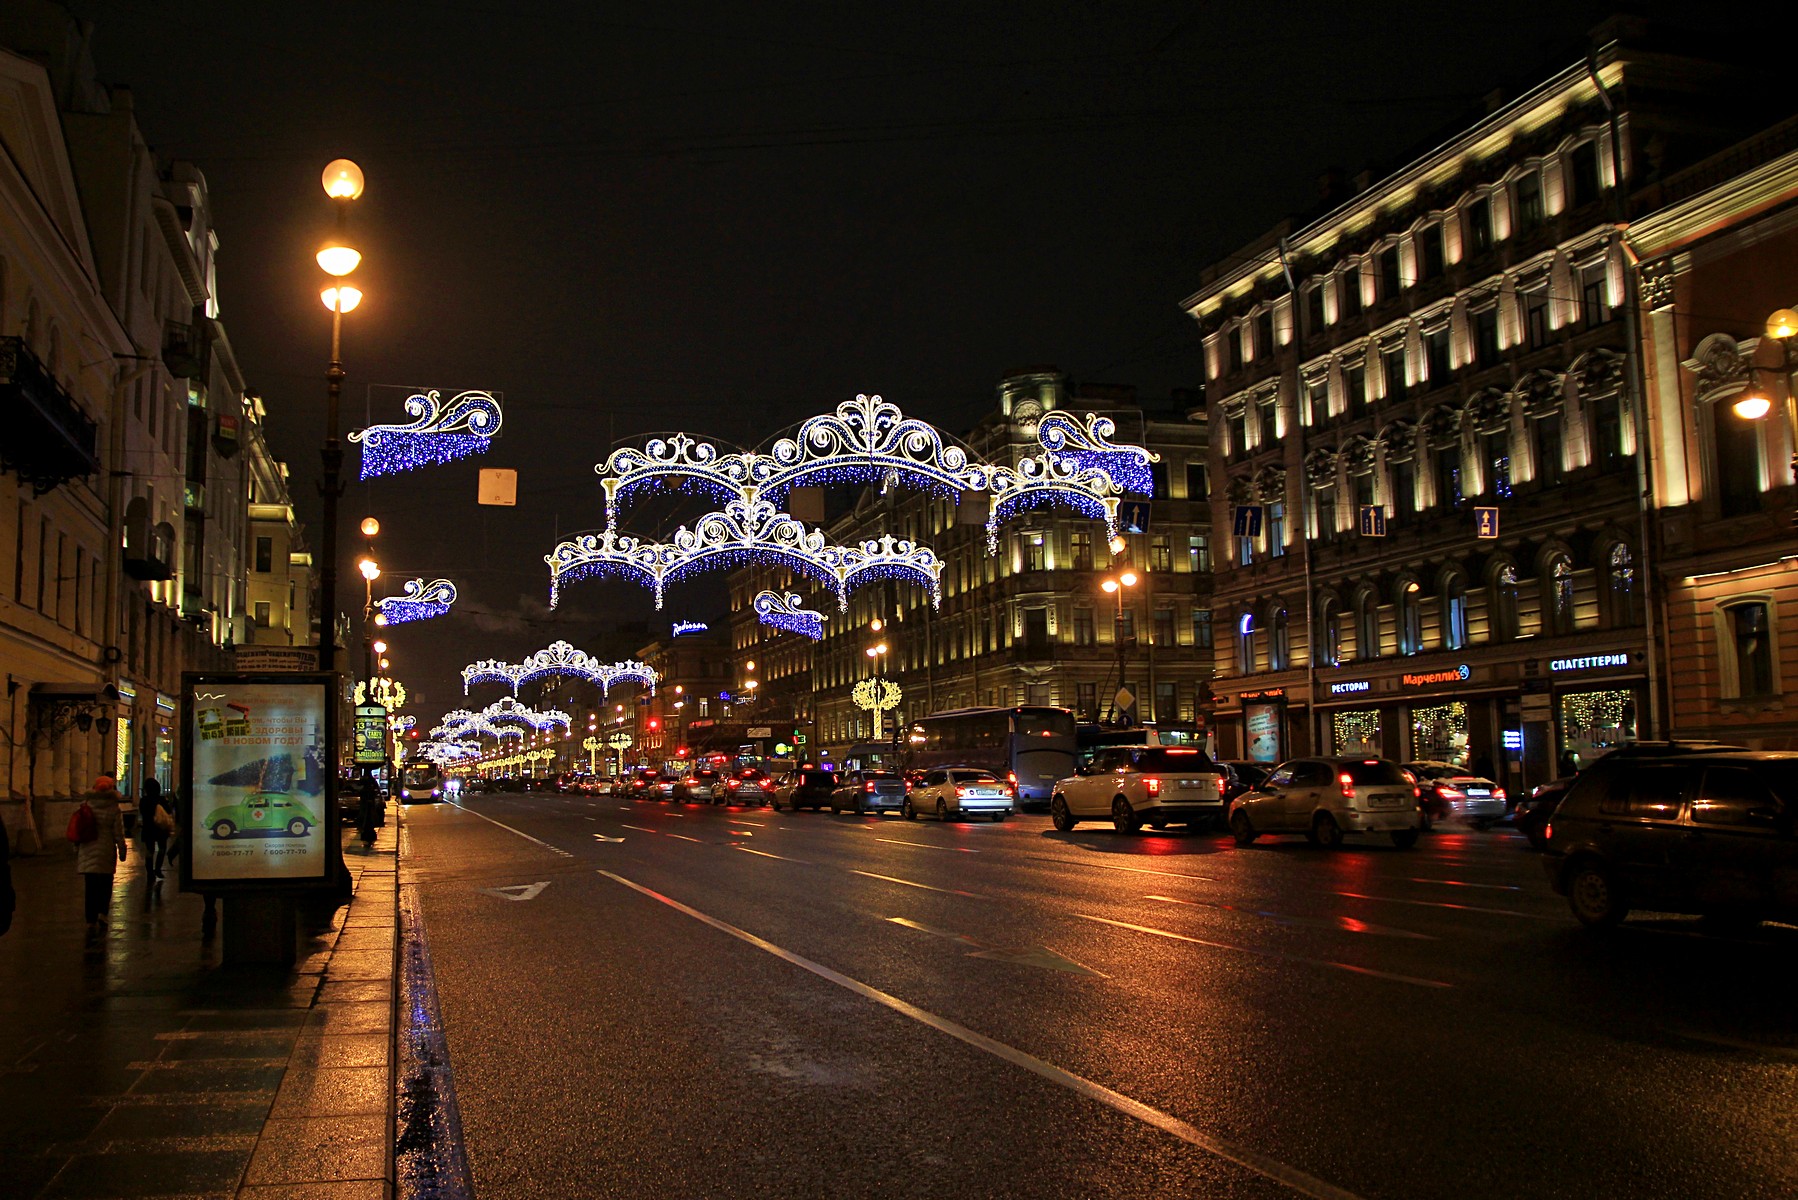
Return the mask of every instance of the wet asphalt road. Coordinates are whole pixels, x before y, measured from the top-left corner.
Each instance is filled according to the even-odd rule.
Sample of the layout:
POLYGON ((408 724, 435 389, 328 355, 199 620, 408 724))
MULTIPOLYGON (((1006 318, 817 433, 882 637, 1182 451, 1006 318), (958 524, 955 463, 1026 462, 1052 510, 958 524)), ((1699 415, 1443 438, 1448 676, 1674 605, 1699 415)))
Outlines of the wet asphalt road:
POLYGON ((1770 926, 1749 937, 1708 937, 1693 920, 1637 917, 1611 937, 1579 930, 1521 839, 1505 830, 1432 833, 1413 852, 1371 843, 1328 853, 1284 837, 1241 850, 1220 834, 1117 835, 1104 825, 1057 835, 1043 816, 954 824, 536 794, 485 795, 407 811, 406 881, 419 889, 477 1196, 1000 1196, 1731 1197, 1798 1194, 1798 930, 1770 926))

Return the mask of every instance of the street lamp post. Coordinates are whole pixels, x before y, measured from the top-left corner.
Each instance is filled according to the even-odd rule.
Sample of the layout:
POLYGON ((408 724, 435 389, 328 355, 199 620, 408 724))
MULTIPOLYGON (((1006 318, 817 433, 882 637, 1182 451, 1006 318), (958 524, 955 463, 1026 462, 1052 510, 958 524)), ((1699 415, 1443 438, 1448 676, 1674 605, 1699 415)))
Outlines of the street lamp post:
MULTIPOLYGON (((1789 463, 1794 482, 1798 482, 1798 398, 1793 387, 1794 357, 1792 343, 1798 336, 1798 312, 1790 308, 1782 308, 1770 314, 1765 323, 1765 336, 1779 345, 1782 357, 1781 366, 1783 401, 1782 409, 1791 455, 1789 463)), ((1735 400, 1732 408, 1735 415, 1746 420, 1755 421, 1765 419, 1772 411, 1773 401, 1762 389, 1752 385, 1735 400)), ((1798 528, 1798 512, 1792 518, 1792 524, 1798 528)))
MULTIPOLYGON (((341 323, 343 314, 354 310, 362 298, 360 290, 345 283, 327 287, 320 295, 332 315, 331 351, 327 374, 326 430, 321 452, 323 504, 320 585, 321 629, 319 652, 320 669, 327 672, 335 670, 336 593, 337 575, 337 503, 343 489, 340 480, 343 454, 339 435, 341 391, 345 373, 341 357, 341 323)), ((358 166, 345 158, 329 163, 321 176, 324 190, 336 205, 336 234, 316 255, 317 262, 327 274, 340 280, 355 270, 362 256, 344 240, 349 205, 364 191, 364 175, 358 166)))
MULTIPOLYGON (((1117 695, 1124 690, 1128 652, 1135 636, 1126 639, 1123 632, 1124 595, 1127 589, 1135 587, 1140 580, 1136 571, 1126 566, 1115 575, 1106 577, 1100 584, 1102 590, 1115 597, 1114 636, 1117 652, 1118 692, 1113 694, 1108 711, 1108 716, 1115 721, 1118 716, 1117 695)), ((1118 549, 1119 539, 1113 539, 1114 554, 1118 549)))

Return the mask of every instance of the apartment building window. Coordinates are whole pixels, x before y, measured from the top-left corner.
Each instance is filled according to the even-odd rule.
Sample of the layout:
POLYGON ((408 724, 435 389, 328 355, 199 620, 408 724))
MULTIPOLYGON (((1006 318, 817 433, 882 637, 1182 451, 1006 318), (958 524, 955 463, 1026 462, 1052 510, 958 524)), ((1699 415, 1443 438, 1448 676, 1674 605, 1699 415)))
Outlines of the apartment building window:
POLYGON ((1313 491, 1318 537, 1327 539, 1333 537, 1338 529, 1336 507, 1337 509, 1335 486, 1329 486, 1313 491))
POLYGON ((1416 246, 1420 271, 1420 280, 1432 280, 1441 276, 1445 269, 1445 248, 1443 227, 1439 223, 1426 226, 1416 234, 1416 246))
MULTIPOLYGON (((1595 459, 1601 466, 1610 467, 1617 465, 1623 457, 1621 400, 1618 392, 1590 399, 1589 406, 1592 416, 1595 459)), ((1742 475, 1753 481, 1756 475, 1751 465, 1756 458, 1750 457, 1739 460, 1725 460, 1733 462, 1739 461, 1745 469, 1726 470, 1726 474, 1742 475)), ((1751 427, 1744 444, 1754 446, 1753 454, 1759 455, 1758 441, 1751 427)), ((1732 424, 1745 425, 1749 423, 1736 420, 1732 424)), ((1714 411, 1722 411, 1716 406, 1712 406, 1714 411)))
POLYGON ((1401 527, 1409 523, 1416 510, 1416 466, 1412 459, 1390 463, 1391 501, 1393 524, 1401 527))
POLYGON ((1345 402, 1345 410, 1355 410, 1365 407, 1368 401, 1365 363, 1355 363, 1344 368, 1345 402))
POLYGON ((1288 612, 1283 606, 1273 612, 1270 622, 1268 649, 1269 670, 1285 670, 1290 664, 1290 637, 1288 612))
POLYGON ((1091 682, 1081 682, 1076 685, 1076 707, 1079 714, 1090 720, 1096 719, 1098 715, 1096 696, 1097 683, 1091 682))
POLYGON ((1239 674, 1246 675, 1254 673, 1256 661, 1255 632, 1255 621, 1252 613, 1245 612, 1239 617, 1238 632, 1237 663, 1239 674))
POLYGON ((1275 336, 1273 316, 1271 309, 1260 312, 1255 319, 1255 338, 1254 355, 1256 359, 1266 359, 1275 352, 1275 336))
POLYGON ((1520 232, 1528 232, 1537 228, 1546 220, 1546 213, 1540 172, 1532 171, 1515 177, 1512 183, 1516 220, 1520 232))
POLYGON ((1528 344, 1531 349, 1538 349, 1548 344, 1552 334, 1547 284, 1545 283, 1526 292, 1523 297, 1523 303, 1528 344))
POLYGON ((256 601, 254 605, 254 623, 259 628, 267 629, 271 627, 272 613, 271 603, 266 601, 256 601))
POLYGON ((1314 334, 1324 329, 1326 322, 1325 292, 1321 284, 1311 288, 1306 294, 1305 300, 1306 308, 1307 334, 1314 334))
POLYGON ((1339 312, 1342 317, 1347 318, 1359 316, 1363 310, 1360 266, 1356 264, 1345 269, 1338 277, 1339 312))
POLYGON ((1460 448, 1452 445, 1435 448, 1436 491, 1439 503, 1447 507, 1460 507, 1464 499, 1462 484, 1462 466, 1460 448))
POLYGON ((1024 536, 1024 571, 1037 572, 1046 570, 1045 538, 1040 532, 1024 536))
POLYGON ((1248 451, 1248 416, 1246 403, 1240 403, 1227 414, 1227 423, 1229 434, 1229 451, 1232 456, 1239 457, 1248 451))
POLYGON ((1176 644, 1175 623, 1175 610, 1171 607, 1157 607, 1153 617, 1153 634, 1155 646, 1172 646, 1176 644))
POLYGON ((1127 605, 1115 616, 1114 635, 1119 644, 1133 644, 1136 637, 1134 610, 1127 605))
POLYGON ((1774 662, 1771 642, 1770 609, 1767 602, 1758 599, 1728 605, 1721 610, 1727 635, 1727 663, 1733 667, 1734 680, 1724 679, 1725 698, 1744 698, 1774 695, 1774 662))
POLYGON ((1512 494, 1512 481, 1509 434, 1505 431, 1497 431, 1481 435, 1483 455, 1488 472, 1488 494, 1500 498, 1509 498, 1512 494))
POLYGON ((1467 205, 1463 212, 1463 226, 1466 242, 1473 253, 1481 253, 1490 249, 1493 243, 1493 230, 1491 202, 1489 196, 1482 196, 1467 205))
POLYGON ((1195 648, 1208 649, 1213 648, 1213 625, 1211 610, 1195 609, 1192 614, 1193 628, 1193 643, 1195 648))
POLYGON ((36 593, 36 608, 41 614, 46 612, 46 595, 49 572, 48 567, 48 554, 51 541, 51 523, 46 517, 41 524, 37 560, 36 593))
POLYGON ((1089 531, 1082 529, 1070 533, 1071 566, 1074 570, 1093 570, 1093 559, 1091 535, 1089 531))
POLYGON ((1233 372, 1241 369, 1244 363, 1243 340, 1246 333, 1246 327, 1239 324, 1231 329, 1226 336, 1228 355, 1229 368, 1233 372))
POLYGON ((1452 372, 1451 337, 1448 327, 1444 325, 1423 335, 1423 341, 1427 373, 1432 386, 1441 386, 1447 382, 1452 372))
POLYGON ((1301 380, 1300 386, 1301 420, 1308 427, 1329 414, 1327 381, 1323 378, 1301 380))
POLYGON ((1278 440, 1277 399, 1269 397, 1257 403, 1259 431, 1259 446, 1264 448, 1275 445, 1278 440))
POLYGON ((1087 607, 1076 607, 1073 611, 1073 638, 1075 646, 1090 647, 1096 643, 1094 617, 1094 610, 1087 607))
POLYGON ((273 563, 273 537, 256 537, 255 548, 254 570, 259 573, 268 573, 272 571, 273 563))
POLYGON ((1170 722, 1178 719, 1176 695, 1176 685, 1171 682, 1156 681, 1154 692, 1154 719, 1160 722, 1170 722))
POLYGON ((1468 643, 1466 586, 1458 576, 1450 579, 1445 585, 1442 597, 1443 644, 1445 649, 1457 650, 1465 648, 1468 643))
POLYGON ((1171 548, 1168 539, 1164 536, 1157 535, 1151 538, 1149 550, 1149 567, 1152 572, 1168 573, 1172 570, 1171 548))
POLYGON ((1536 478, 1539 483, 1552 484, 1560 482, 1563 474, 1561 419, 1557 412, 1530 420, 1536 478))
POLYGON ((1377 601, 1371 590, 1362 594, 1357 601, 1356 622, 1357 658, 1363 660, 1377 659, 1380 654, 1379 618, 1377 601))
POLYGON ((1406 398, 1408 388, 1406 355, 1403 343, 1383 349, 1381 356, 1386 399, 1390 401, 1401 401, 1406 398))
POLYGON ((1562 636, 1571 634, 1575 628, 1575 588, 1574 569, 1569 558, 1564 554, 1557 554, 1549 560, 1547 576, 1547 617, 1548 631, 1551 635, 1562 636))
POLYGON ((1399 652, 1404 655, 1414 655, 1422 650, 1422 625, 1418 583, 1413 580, 1405 583, 1400 587, 1397 598, 1399 652))
POLYGON ((1194 535, 1188 537, 1189 561, 1189 569, 1194 573, 1209 573, 1212 568, 1212 563, 1208 536, 1194 535))
POLYGON ((1171 495, 1169 484, 1168 464, 1164 461, 1150 464, 1151 484, 1150 494, 1153 499, 1168 499, 1171 495))
POLYGON ((1315 633, 1317 660, 1320 665, 1329 666, 1339 665, 1341 660, 1341 612, 1332 598, 1320 598, 1317 602, 1316 617, 1317 627, 1315 633))
POLYGON ((1505 564, 1493 576, 1492 597, 1491 638, 1496 641, 1511 641, 1516 639, 1520 632, 1519 609, 1519 583, 1515 565, 1505 564))
POLYGON ((1475 360, 1480 367, 1490 367, 1498 362, 1500 351, 1498 314, 1496 303, 1490 303, 1485 307, 1471 313, 1472 337, 1475 354, 1475 360))
POLYGON ((1270 558, 1284 557, 1285 551, 1284 504, 1280 502, 1273 502, 1266 505, 1265 518, 1265 529, 1267 540, 1267 553, 1270 558))
POLYGON ((1578 275, 1580 291, 1581 318, 1589 327, 1605 323, 1612 319, 1614 311, 1610 305, 1607 269, 1603 261, 1582 266, 1579 270, 1578 275))
POLYGON ((1236 546, 1235 564, 1240 567, 1251 566, 1254 560, 1255 538, 1245 535, 1240 535, 1235 538, 1236 546))
POLYGON ((78 635, 85 634, 87 623, 83 602, 83 582, 85 574, 85 564, 86 556, 84 548, 76 546, 74 557, 73 592, 74 600, 73 629, 78 635))
POLYGON ((1186 468, 1187 496, 1189 500, 1202 500, 1209 498, 1208 470, 1205 463, 1193 461, 1189 461, 1186 468))
MULTIPOLYGON (((1758 422, 1751 422, 1735 417, 1727 404, 1711 404, 1706 406, 1710 411, 1715 442, 1715 458, 1717 477, 1714 482, 1724 517, 1756 514, 1760 508, 1760 486, 1757 472, 1751 468, 1761 457, 1758 422)), ((1594 456, 1600 462, 1608 465, 1616 459, 1615 443, 1604 437, 1610 421, 1594 410, 1591 414, 1595 437, 1599 439, 1594 456)))
POLYGON ((1568 156, 1567 176, 1570 190, 1570 208, 1580 208, 1598 199, 1602 189, 1597 142, 1589 140, 1575 147, 1568 156))
POLYGON ((1611 624, 1618 627, 1629 627, 1641 624, 1642 614, 1636 571, 1631 550, 1627 543, 1619 542, 1611 547, 1606 558, 1606 571, 1611 624))
POLYGON ((1381 303, 1388 302, 1398 296, 1401 286, 1400 248, 1395 242, 1379 253, 1377 263, 1379 278, 1379 287, 1378 298, 1381 303))

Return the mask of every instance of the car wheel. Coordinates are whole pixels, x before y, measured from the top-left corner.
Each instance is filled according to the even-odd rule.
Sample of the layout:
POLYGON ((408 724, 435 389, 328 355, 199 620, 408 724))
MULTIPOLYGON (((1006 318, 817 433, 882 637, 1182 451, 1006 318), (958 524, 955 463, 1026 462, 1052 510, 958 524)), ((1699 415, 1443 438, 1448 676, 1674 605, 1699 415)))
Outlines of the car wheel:
POLYGON ((1390 835, 1394 845, 1401 849, 1409 849, 1415 847, 1419 839, 1420 833, 1419 829, 1393 830, 1390 835))
POLYGON ((840 806, 833 800, 829 806, 832 815, 840 815, 840 806))
POLYGON ((1313 819, 1311 840, 1316 844, 1326 849, 1336 849, 1342 845, 1343 837, 1342 830, 1333 817, 1327 813, 1318 813, 1313 819))
POLYGON ((1229 829, 1237 846, 1248 846, 1254 843, 1260 835, 1254 828, 1246 811, 1240 808, 1229 817, 1229 829))
POLYGON ((852 811, 856 816, 865 815, 867 810, 862 798, 858 797, 852 811))
POLYGON ((1567 879, 1566 892, 1573 915, 1586 927, 1596 929, 1614 927, 1627 915, 1627 906, 1618 890, 1611 872, 1601 863, 1589 859, 1575 866, 1567 879))
POLYGON ((944 823, 948 823, 951 819, 950 812, 945 800, 939 799, 937 803, 936 814, 939 820, 944 823))
POLYGON ((287 824, 287 831, 291 836, 300 837, 305 836, 309 828, 308 822, 300 818, 295 818, 287 824))
POLYGON ((1120 796, 1113 799, 1112 814, 1115 830, 1120 833, 1129 834, 1139 831, 1142 825, 1141 820, 1124 797, 1120 796))
POLYGON ((211 831, 214 839, 230 839, 236 832, 236 826, 229 820, 221 820, 213 825, 211 831))
POLYGON ((918 815, 912 804, 910 797, 908 796, 902 801, 901 810, 901 814, 904 819, 908 821, 915 821, 918 815))
POLYGON ((1051 801, 1050 812, 1053 827, 1060 832, 1071 832, 1077 824, 1077 820, 1069 809, 1064 796, 1060 794, 1056 794, 1051 801))

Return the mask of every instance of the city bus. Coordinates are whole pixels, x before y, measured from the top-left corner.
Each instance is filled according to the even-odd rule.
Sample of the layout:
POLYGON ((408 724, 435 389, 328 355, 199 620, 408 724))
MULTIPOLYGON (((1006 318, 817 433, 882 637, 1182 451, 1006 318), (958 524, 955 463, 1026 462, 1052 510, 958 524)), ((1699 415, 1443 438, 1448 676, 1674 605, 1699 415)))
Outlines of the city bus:
POLYGON ((1074 714, 1067 709, 1044 706, 1018 706, 1002 708, 970 708, 934 714, 912 723, 907 736, 907 767, 914 770, 948 766, 961 766, 986 769, 1008 784, 1019 807, 1049 804, 1056 781, 1074 775, 1078 749, 1074 714))
POLYGON ((405 763, 400 776, 400 799, 402 803, 427 803, 436 801, 442 798, 444 783, 441 771, 435 764, 421 759, 405 763))

